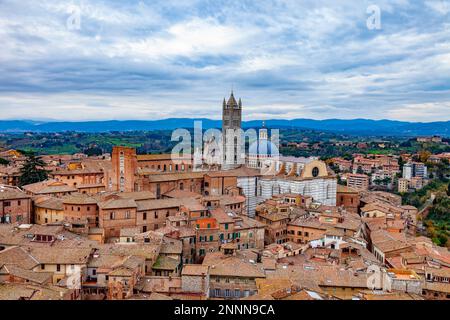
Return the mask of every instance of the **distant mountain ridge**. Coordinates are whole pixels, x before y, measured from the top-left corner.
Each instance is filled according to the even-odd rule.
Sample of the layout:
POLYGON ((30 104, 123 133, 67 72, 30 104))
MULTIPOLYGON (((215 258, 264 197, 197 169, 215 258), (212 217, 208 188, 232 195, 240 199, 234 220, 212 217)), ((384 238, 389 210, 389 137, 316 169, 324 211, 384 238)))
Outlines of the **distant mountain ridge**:
MULTIPOLYGON (((301 119, 283 120, 271 119, 265 121, 266 126, 270 128, 313 129, 312 130, 333 132, 343 134, 405 136, 433 135, 450 136, 450 121, 432 122, 428 123, 385 120, 355 119, 351 120, 331 119, 323 120, 301 119)), ((63 122, 16 120, 0 120, 0 132, 6 133, 35 132, 62 132, 66 131, 89 132, 134 131, 171 130, 178 128, 193 128, 195 121, 202 121, 202 129, 217 128, 221 127, 221 120, 215 120, 203 118, 198 119, 184 118, 169 118, 158 120, 117 120, 97 121, 63 122)), ((261 120, 243 121, 243 128, 257 127, 263 125, 261 120)))

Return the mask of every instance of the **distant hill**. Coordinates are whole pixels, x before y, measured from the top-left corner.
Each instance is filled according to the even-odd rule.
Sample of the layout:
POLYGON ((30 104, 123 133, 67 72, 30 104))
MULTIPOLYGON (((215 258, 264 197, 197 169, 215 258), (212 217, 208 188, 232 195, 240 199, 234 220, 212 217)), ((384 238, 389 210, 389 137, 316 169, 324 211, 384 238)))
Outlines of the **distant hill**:
MULTIPOLYGON (((409 136, 432 135, 450 136, 450 121, 435 122, 427 123, 417 123, 387 120, 373 120, 361 119, 347 120, 333 119, 323 120, 301 119, 294 119, 292 120, 266 120, 265 122, 267 127, 276 128, 309 129, 334 132, 343 134, 380 136, 384 135, 395 136, 409 136)), ((203 129, 216 128, 221 127, 221 120, 202 119, 170 118, 159 120, 147 120, 141 121, 135 120, 113 121, 58 122, 43 122, 20 120, 0 120, 0 132, 60 132, 67 131, 90 132, 127 131, 133 131, 172 130, 178 128, 193 128, 195 120, 201 120, 203 129)), ((255 127, 259 127, 263 124, 261 120, 243 122, 243 128, 255 127)))

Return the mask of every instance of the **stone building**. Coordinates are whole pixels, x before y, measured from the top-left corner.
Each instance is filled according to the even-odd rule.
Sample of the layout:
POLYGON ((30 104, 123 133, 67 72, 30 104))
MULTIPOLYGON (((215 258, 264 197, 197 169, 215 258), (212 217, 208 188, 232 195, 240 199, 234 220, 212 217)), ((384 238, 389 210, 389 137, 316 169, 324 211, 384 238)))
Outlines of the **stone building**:
POLYGON ((271 164, 271 168, 267 170, 267 174, 261 177, 258 186, 258 194, 263 199, 269 199, 274 195, 286 193, 299 194, 312 197, 317 202, 327 205, 336 205, 336 198, 337 180, 334 174, 330 172, 324 162, 313 158, 308 158, 301 161, 293 162, 282 161, 271 164))
POLYGON ((242 104, 241 99, 237 102, 232 91, 228 101, 223 100, 222 115, 222 131, 223 153, 223 163, 222 168, 226 170, 235 168, 246 161, 243 154, 246 150, 241 150, 241 138, 242 104))
POLYGON ((210 286, 210 281, 209 266, 201 265, 190 264, 184 266, 181 274, 182 282, 182 290, 184 293, 195 294, 209 298, 210 286))
POLYGON ((250 255, 246 257, 246 252, 240 251, 236 252, 236 250, 231 248, 226 248, 220 252, 208 253, 205 258, 202 264, 204 266, 209 266, 210 280, 210 297, 222 299, 237 299, 251 296, 257 293, 256 279, 266 278, 264 270, 261 264, 256 262, 256 257, 250 255))

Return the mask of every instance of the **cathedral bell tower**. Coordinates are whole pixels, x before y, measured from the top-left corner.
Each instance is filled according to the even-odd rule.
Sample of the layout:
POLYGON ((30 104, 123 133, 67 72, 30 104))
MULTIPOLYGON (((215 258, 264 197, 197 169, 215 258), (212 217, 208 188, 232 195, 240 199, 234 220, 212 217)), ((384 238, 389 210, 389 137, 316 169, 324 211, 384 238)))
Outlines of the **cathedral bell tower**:
POLYGON ((223 161, 222 168, 226 170, 229 169, 234 169, 240 165, 241 149, 241 137, 240 133, 242 117, 242 103, 240 98, 237 103, 232 90, 228 101, 223 100, 222 113, 222 128, 223 150, 223 161), (229 135, 233 132, 233 136, 229 135))

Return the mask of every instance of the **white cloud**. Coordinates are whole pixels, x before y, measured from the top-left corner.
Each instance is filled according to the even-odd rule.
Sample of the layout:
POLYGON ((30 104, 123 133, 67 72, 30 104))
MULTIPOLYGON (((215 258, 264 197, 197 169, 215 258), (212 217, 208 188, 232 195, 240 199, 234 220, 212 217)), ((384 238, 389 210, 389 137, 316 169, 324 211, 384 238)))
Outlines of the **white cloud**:
POLYGON ((450 1, 446 0, 429 0, 424 3, 430 8, 436 12, 442 15, 448 15, 446 14, 450 13, 450 1))
POLYGON ((418 104, 411 104, 391 109, 387 113, 390 118, 400 120, 404 120, 416 122, 443 121, 447 120, 450 113, 450 101, 445 102, 434 102, 418 104))
MULTIPOLYGON (((382 10, 382 30, 370 31, 366 29, 367 9, 371 1, 321 0, 299 2, 295 0, 253 2, 231 1, 165 1, 161 0, 120 2, 103 0, 55 1, 0 1, 0 36, 2 43, 0 54, 0 118, 29 117, 101 119, 106 118, 157 118, 173 116, 200 116, 217 118, 222 97, 234 84, 236 95, 243 95, 246 118, 289 117, 355 117, 381 118, 390 115, 398 119, 423 118, 423 109, 404 106, 447 104, 450 90, 450 25, 446 19, 444 1, 428 1, 420 3, 405 0, 377 1, 382 10), (81 30, 66 29, 67 7, 74 4, 81 7, 81 30)), ((444 119, 450 116, 439 111, 444 119)))

